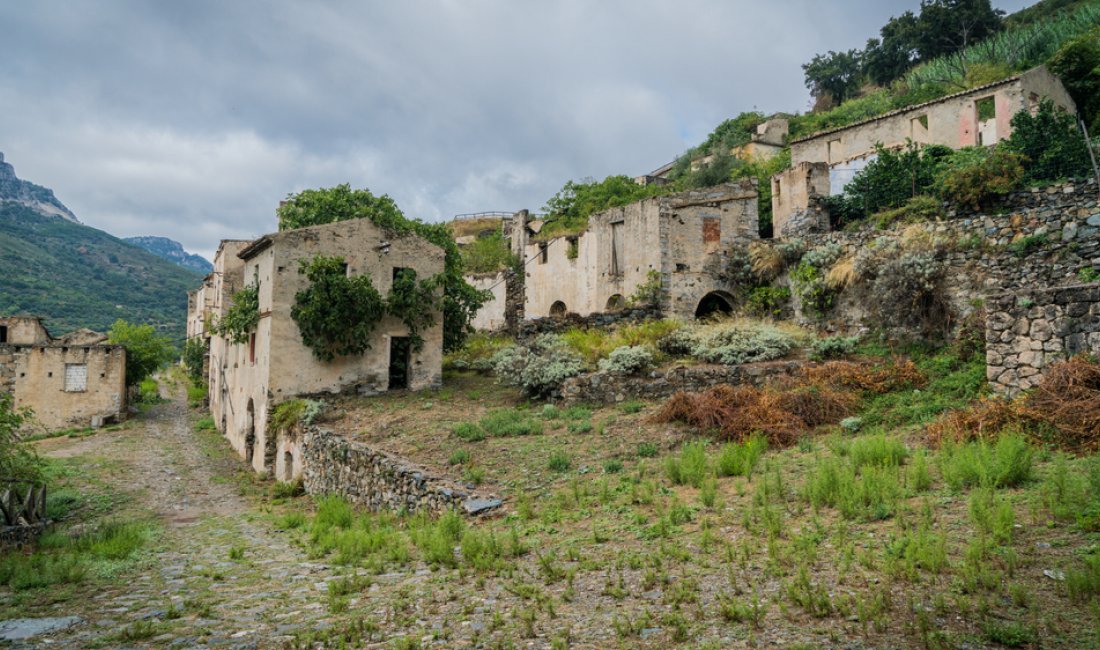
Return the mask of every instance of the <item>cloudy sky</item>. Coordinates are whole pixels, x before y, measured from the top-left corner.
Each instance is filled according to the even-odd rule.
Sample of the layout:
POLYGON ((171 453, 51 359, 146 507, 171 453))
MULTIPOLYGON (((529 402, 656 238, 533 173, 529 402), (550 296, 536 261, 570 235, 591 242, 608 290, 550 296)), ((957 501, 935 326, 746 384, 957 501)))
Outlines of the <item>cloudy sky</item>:
MULTIPOLYGON (((918 0, 531 0, 434 0, 319 2, 5 0, 0 7, 0 149, 21 177, 52 188, 83 222, 120 236, 161 234, 209 257, 221 238, 244 238, 275 230, 275 205, 290 192, 345 182, 393 196, 406 214, 432 221, 475 211, 537 209, 568 179, 646 173, 702 140, 721 120, 746 110, 805 111, 809 101, 799 66, 818 52, 862 46, 890 16, 918 6, 918 0)), ((993 0, 1008 12, 1029 4, 1029 0, 993 0)))

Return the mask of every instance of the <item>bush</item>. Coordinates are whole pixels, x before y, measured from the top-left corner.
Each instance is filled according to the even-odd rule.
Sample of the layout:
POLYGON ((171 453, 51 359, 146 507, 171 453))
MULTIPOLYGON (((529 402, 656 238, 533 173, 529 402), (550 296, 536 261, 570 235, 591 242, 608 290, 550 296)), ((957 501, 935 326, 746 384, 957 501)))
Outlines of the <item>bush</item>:
POLYGON ((529 346, 520 345, 500 350, 494 355, 492 365, 499 381, 520 387, 531 396, 546 397, 558 388, 564 380, 582 373, 586 368, 583 360, 572 351, 559 336, 544 334, 535 339, 529 346))
POLYGON ((157 334, 153 326, 133 324, 120 319, 115 321, 108 332, 108 343, 123 346, 126 350, 126 381, 128 386, 137 386, 144 380, 176 357, 176 352, 170 339, 157 334))
POLYGON ((1038 385, 1025 400, 1028 414, 1054 427, 1057 431, 1055 442, 1062 448, 1077 452, 1094 452, 1100 448, 1100 364, 1084 356, 1077 356, 1065 361, 1050 365, 1038 385))
POLYGON ((899 207, 879 212, 873 216, 875 226, 881 230, 889 228, 895 224, 917 221, 931 221, 943 217, 944 213, 940 200, 934 197, 925 195, 919 195, 911 198, 899 207))
POLYGON ((859 336, 845 337, 835 336, 821 339, 817 339, 812 342, 810 348, 810 358, 818 361, 837 357, 846 356, 853 354, 859 342, 859 336))
POLYGON ((706 362, 731 365, 776 359, 785 356, 794 348, 798 341, 795 335, 769 324, 735 320, 727 320, 681 329, 659 342, 663 350, 671 354, 686 354, 706 362))
POLYGON ((691 485, 698 488, 711 473, 707 456, 705 443, 699 442, 687 442, 682 446, 679 456, 669 456, 666 460, 666 475, 675 485, 691 485))
POLYGON ((529 435, 534 435, 542 433, 543 426, 541 421, 530 415, 513 409, 499 409, 491 412, 481 419, 480 424, 482 429, 489 435, 495 437, 505 437, 529 435))
POLYGON ((548 468, 553 471, 560 472, 566 472, 571 466, 571 458, 567 453, 561 450, 557 450, 552 452, 548 460, 548 468))
POLYGON ((811 317, 824 318, 831 310, 836 300, 836 292, 827 284, 823 270, 804 260, 790 274, 794 294, 798 296, 802 309, 803 314, 811 317))
POLYGON ((1007 194, 1019 187, 1025 176, 1024 164, 1028 161, 1026 157, 1004 148, 999 147, 991 151, 980 148, 962 150, 954 156, 951 163, 942 174, 940 182, 940 194, 950 202, 976 211, 988 206, 993 199, 1007 194))
POLYGON ((789 302, 791 295, 790 289, 786 287, 777 287, 766 286, 753 288, 748 294, 745 300, 745 311, 751 316, 759 318, 777 318, 781 316, 784 309, 789 302))
POLYGON ((1072 114, 1056 109, 1051 99, 1043 99, 1034 115, 1029 111, 1019 111, 1012 118, 1012 136, 1002 145, 1006 150, 1027 161, 1025 180, 1031 183, 1056 180, 1064 178, 1091 175, 1092 170, 1088 149, 1083 136, 1078 130, 1075 118, 1072 114))
POLYGON ((881 265, 871 287, 870 300, 873 312, 881 323, 919 331, 923 336, 945 335, 950 323, 950 306, 944 292, 945 267, 930 253, 906 254, 887 260, 881 265))
POLYGON ((447 354, 444 359, 444 367, 456 370, 471 370, 481 372, 487 372, 492 370, 492 358, 497 352, 515 344, 507 335, 478 332, 467 337, 462 347, 447 354))
POLYGON ((461 439, 473 442, 480 441, 485 439, 485 434, 482 428, 477 424, 468 422, 464 422, 455 425, 452 429, 452 433, 457 437, 461 439))
POLYGON ((759 459, 767 448, 767 441, 762 435, 753 435, 739 443, 726 443, 722 445, 717 464, 717 473, 721 476, 751 476, 753 470, 759 459))
POLYGON ((648 347, 638 346, 625 346, 614 349, 607 358, 599 362, 599 370, 617 374, 633 374, 652 366, 654 362, 654 355, 648 347))
POLYGON ((980 486, 999 488, 1017 486, 1031 479, 1033 452, 1025 438, 1015 433, 1004 433, 994 444, 978 441, 960 445, 946 444, 941 451, 941 469, 945 483, 954 490, 980 486))
POLYGON ((26 419, 32 415, 30 411, 15 409, 13 394, 0 392, 0 478, 18 479, 38 481, 42 478, 42 463, 32 447, 24 442, 19 432, 26 419))
POLYGON ((473 242, 460 248, 465 272, 470 273, 491 273, 508 268, 513 264, 512 256, 509 246, 509 242, 505 241, 501 230, 497 229, 490 235, 478 238, 473 242))
POLYGON ((208 349, 206 340, 202 338, 192 338, 187 340, 184 346, 182 354, 182 360, 187 372, 188 376, 193 383, 205 383, 204 370, 204 362, 208 349))

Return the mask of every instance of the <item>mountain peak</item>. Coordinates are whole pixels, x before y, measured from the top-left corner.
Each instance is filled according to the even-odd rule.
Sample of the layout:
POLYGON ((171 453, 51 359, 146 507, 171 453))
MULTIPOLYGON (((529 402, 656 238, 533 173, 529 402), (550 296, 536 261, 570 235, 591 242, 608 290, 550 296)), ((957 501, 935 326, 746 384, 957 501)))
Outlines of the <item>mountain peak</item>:
POLYGON ((212 264, 203 257, 187 252, 180 243, 165 237, 155 236, 124 237, 124 241, 146 250, 166 260, 185 268, 205 274, 213 270, 212 264))
POLYGON ((4 155, 0 151, 0 202, 13 202, 31 209, 45 216, 56 216, 75 223, 80 223, 74 214, 59 200, 55 196, 51 189, 18 178, 13 167, 10 163, 5 162, 4 155))

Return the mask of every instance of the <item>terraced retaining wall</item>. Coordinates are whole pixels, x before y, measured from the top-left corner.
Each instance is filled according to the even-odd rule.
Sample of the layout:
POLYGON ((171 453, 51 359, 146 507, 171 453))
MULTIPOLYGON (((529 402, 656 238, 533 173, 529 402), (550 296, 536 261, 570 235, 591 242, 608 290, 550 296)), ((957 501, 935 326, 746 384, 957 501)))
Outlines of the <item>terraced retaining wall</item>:
POLYGON ((476 494, 470 489, 431 474, 403 459, 323 429, 311 428, 306 431, 302 447, 302 477, 305 490, 311 494, 340 494, 352 503, 374 511, 443 513, 448 510, 456 510, 472 515, 484 514, 500 507, 503 501, 492 495, 476 494))
POLYGON ((1012 396, 1035 385, 1046 367, 1055 362, 1077 354, 1100 355, 1100 282, 1053 288, 1016 291, 991 297, 987 302, 986 344, 987 376, 991 386, 998 393, 1012 396))

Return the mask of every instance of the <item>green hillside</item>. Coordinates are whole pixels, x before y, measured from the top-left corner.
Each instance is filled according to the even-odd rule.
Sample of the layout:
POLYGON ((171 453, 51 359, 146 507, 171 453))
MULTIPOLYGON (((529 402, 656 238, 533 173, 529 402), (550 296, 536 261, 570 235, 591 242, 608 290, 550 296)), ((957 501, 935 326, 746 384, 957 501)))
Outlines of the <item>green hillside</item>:
POLYGON ((186 292, 199 284, 201 276, 99 230, 56 217, 49 217, 13 202, 0 202, 0 315, 30 314, 43 316, 52 334, 58 335, 83 326, 103 332, 119 317, 132 322, 154 324, 159 330, 175 339, 183 338, 185 332, 186 292))

